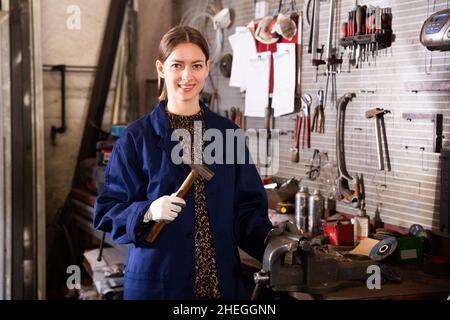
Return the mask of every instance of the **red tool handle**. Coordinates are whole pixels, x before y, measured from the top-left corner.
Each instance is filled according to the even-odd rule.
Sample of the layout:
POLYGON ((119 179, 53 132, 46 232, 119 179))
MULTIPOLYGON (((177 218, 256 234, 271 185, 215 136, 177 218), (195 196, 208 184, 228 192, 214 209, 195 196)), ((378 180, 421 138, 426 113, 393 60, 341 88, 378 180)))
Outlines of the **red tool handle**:
POLYGON ((361 35, 365 34, 365 30, 366 12, 366 7, 364 6, 359 6, 356 12, 356 20, 357 30, 356 35, 361 35))
POLYGON ((354 36, 355 34, 355 15, 356 11, 352 11, 350 12, 349 21, 349 27, 348 25, 349 31, 349 36, 354 36))
POLYGON ((295 134, 295 148, 297 148, 298 150, 299 146, 300 136, 302 124, 302 117, 301 117, 297 115, 296 131, 295 134))
POLYGON ((310 133, 310 119, 307 115, 305 118, 305 134, 306 138, 307 148, 311 148, 310 133))
POLYGON ((348 24, 349 23, 346 22, 342 23, 341 34, 341 38, 344 38, 348 36, 348 24))
POLYGON ((348 15, 348 36, 352 36, 352 12, 349 12, 348 15))

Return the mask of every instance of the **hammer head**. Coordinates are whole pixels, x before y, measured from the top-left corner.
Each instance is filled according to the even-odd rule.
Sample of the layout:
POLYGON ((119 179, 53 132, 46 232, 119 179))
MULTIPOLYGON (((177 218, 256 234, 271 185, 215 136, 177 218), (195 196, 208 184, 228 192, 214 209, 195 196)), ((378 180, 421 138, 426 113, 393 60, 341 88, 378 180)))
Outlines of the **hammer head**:
POLYGON ((208 181, 214 176, 214 173, 204 165, 200 164, 189 164, 189 165, 194 172, 208 181))
POLYGON ((373 118, 374 117, 383 116, 385 114, 390 112, 391 111, 380 108, 374 108, 367 111, 366 111, 365 115, 367 119, 373 118))

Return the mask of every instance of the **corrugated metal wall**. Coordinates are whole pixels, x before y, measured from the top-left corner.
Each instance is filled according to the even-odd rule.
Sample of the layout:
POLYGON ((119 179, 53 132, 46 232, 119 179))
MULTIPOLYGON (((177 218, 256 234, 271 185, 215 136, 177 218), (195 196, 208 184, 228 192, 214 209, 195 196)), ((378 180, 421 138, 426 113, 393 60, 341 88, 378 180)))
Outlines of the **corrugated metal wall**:
MULTIPOLYGON (((402 119, 402 113, 442 113, 444 117, 444 137, 450 137, 449 110, 449 92, 424 91, 412 92, 420 83, 450 79, 450 58, 447 53, 438 52, 430 53, 419 43, 419 34, 423 23, 429 14, 448 7, 448 1, 357 1, 361 4, 392 8, 393 28, 396 39, 391 48, 377 57, 376 66, 364 64, 362 69, 352 68, 350 73, 344 72, 348 70, 348 60, 344 60, 343 72, 337 76, 337 90, 339 96, 347 92, 354 92, 358 96, 347 107, 345 130, 345 147, 347 164, 350 174, 364 173, 367 210, 372 217, 377 204, 381 202, 381 217, 384 222, 405 227, 417 222, 428 228, 438 228, 439 216, 439 187, 440 175, 439 154, 433 152, 433 123, 425 121, 409 121, 402 119), (385 118, 392 168, 392 172, 378 171, 375 140, 374 122, 365 118, 365 111, 374 107, 384 108, 391 111, 385 118)), ((335 160, 335 111, 327 106, 325 135, 312 134, 312 148, 300 151, 300 163, 291 163, 289 153, 290 141, 288 136, 282 136, 280 144, 280 169, 278 175, 287 178, 292 177, 303 178, 302 184, 311 188, 325 188, 318 181, 312 182, 306 178, 307 166, 315 148, 328 153, 330 159, 335 160)), ((322 76, 315 83, 315 68, 310 65, 311 55, 307 54, 307 43, 309 36, 309 25, 304 18, 303 36, 302 92, 315 95, 319 89, 325 89, 326 77, 322 76)), ((224 54, 232 51, 226 38, 234 32, 235 27, 249 22, 254 17, 254 0, 241 1, 223 0, 223 5, 235 9, 235 23, 225 33, 224 54)), ((216 69, 211 72, 220 94, 219 111, 223 111, 233 106, 243 109, 244 101, 237 88, 229 88, 227 80, 216 69)), ((329 1, 322 1, 319 42, 326 44, 328 24, 329 1)), ((293 115, 275 118, 275 127, 284 130, 294 130, 293 115)), ((354 0, 337 1, 340 12, 340 25, 354 5, 354 0)), ((263 128, 263 118, 246 118, 246 128, 263 128)), ((337 209, 342 212, 356 214, 356 210, 340 202, 337 209)), ((197 0, 183 1, 183 11, 201 2, 197 0)), ((271 0, 270 13, 278 9, 278 0, 271 0)), ((305 12, 305 1, 296 1, 297 8, 305 12)), ((283 1, 287 6, 290 1, 283 1)), ((324 71, 323 65, 319 71, 324 71)))

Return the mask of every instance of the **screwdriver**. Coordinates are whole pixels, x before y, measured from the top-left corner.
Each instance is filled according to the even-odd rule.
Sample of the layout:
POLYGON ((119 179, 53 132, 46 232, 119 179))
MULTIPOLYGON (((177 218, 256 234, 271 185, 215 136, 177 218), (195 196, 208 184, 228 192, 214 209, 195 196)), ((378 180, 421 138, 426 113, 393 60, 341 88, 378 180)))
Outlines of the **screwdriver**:
MULTIPOLYGON (((364 35, 365 31, 365 22, 366 10, 366 6, 359 6, 356 11, 356 28, 357 26, 356 34, 357 36, 362 35, 364 35)), ((359 51, 359 56, 358 60, 361 61, 362 59, 361 55, 362 45, 360 45, 359 51)))
POLYGON ((366 6, 359 6, 356 11, 356 24, 357 30, 356 35, 364 35, 365 31, 365 22, 366 10, 366 6))

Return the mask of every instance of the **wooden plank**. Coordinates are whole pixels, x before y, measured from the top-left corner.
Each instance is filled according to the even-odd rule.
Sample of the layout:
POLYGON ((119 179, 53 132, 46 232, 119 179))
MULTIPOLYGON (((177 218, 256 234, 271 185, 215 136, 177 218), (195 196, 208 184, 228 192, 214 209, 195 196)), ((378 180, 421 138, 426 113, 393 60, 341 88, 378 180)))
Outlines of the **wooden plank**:
POLYGON ((111 1, 101 49, 93 88, 86 119, 75 171, 73 181, 74 186, 79 184, 80 168, 80 162, 90 157, 95 157, 95 148, 99 135, 98 128, 101 128, 105 106, 108 94, 113 69, 116 58, 116 54, 124 17, 127 1, 124 0, 111 1))

